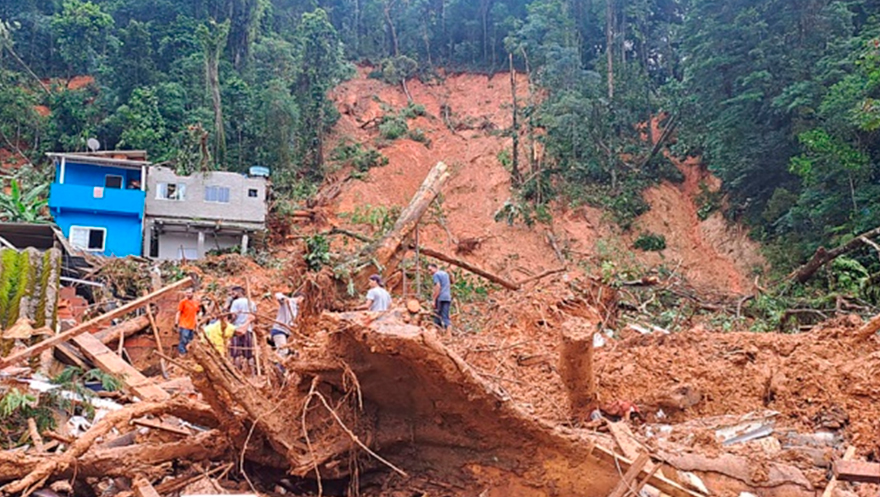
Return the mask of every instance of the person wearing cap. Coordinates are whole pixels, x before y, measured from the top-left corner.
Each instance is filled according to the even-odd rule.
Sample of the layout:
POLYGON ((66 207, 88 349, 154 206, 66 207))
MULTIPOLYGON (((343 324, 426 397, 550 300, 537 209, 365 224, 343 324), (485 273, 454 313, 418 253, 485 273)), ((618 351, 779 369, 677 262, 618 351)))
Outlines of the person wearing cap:
POLYGON ((369 277, 370 290, 366 294, 366 303, 357 308, 360 310, 367 310, 377 312, 387 311, 390 307, 391 303, 391 297, 389 293, 384 287, 381 277, 377 273, 369 277))
POLYGON ((292 297, 288 297, 283 292, 277 292, 275 297, 279 304, 279 309, 275 320, 270 331, 271 338, 278 355, 283 358, 287 356, 289 352, 287 345, 289 336, 295 324, 295 321, 298 314, 298 308, 304 297, 300 292, 294 293, 292 297))

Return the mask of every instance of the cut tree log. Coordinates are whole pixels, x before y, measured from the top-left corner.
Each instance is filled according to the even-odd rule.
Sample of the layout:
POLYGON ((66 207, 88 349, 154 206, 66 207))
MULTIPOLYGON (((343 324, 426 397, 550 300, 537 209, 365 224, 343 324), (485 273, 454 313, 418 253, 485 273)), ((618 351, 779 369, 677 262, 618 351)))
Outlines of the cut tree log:
POLYGON ((590 414, 597 406, 597 398, 596 380, 593 368, 593 336, 598 324, 582 318, 573 317, 566 321, 562 326, 559 365, 559 373, 567 392, 570 406, 570 417, 577 422, 584 422, 589 420, 590 414))
POLYGON ((116 342, 119 338, 120 334, 126 338, 142 331, 149 325, 149 321, 146 315, 141 315, 123 322, 115 326, 109 327, 92 334, 100 341, 106 345, 116 342))
MULTIPOLYGON (((459 267, 484 278, 491 282, 499 285, 509 290, 517 290, 521 287, 519 283, 512 282, 482 269, 461 259, 447 255, 435 250, 424 247, 419 247, 419 251, 424 255, 453 265, 459 267)), ((414 250, 415 246, 409 247, 414 250)))
POLYGON ((838 257, 854 250, 865 244, 863 238, 868 239, 880 235, 880 227, 862 233, 846 243, 831 250, 821 247, 818 248, 809 261, 797 269, 790 277, 790 278, 798 283, 803 283, 810 279, 820 268, 838 257))
POLYGON ((128 313, 144 305, 149 303, 170 292, 193 284, 193 278, 187 277, 146 296, 139 298, 102 315, 85 322, 59 334, 46 339, 28 348, 4 358, 0 359, 0 369, 16 364, 54 346, 86 332, 100 324, 128 313))
POLYGON ((363 267, 357 268, 352 276, 355 283, 359 286, 365 286, 369 277, 378 269, 386 276, 394 272, 405 255, 408 246, 406 242, 424 214, 439 194, 451 175, 446 164, 439 161, 428 173, 419 189, 412 198, 409 204, 401 213, 391 230, 374 244, 367 247, 360 257, 363 267))

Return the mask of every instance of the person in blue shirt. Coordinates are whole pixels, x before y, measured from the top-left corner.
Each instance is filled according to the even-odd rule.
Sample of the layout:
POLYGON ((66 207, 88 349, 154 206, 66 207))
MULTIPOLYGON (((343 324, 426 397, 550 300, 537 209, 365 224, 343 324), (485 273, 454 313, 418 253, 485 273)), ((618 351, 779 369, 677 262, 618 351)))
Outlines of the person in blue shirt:
POLYGON ((437 265, 432 263, 427 266, 432 275, 433 285, 432 298, 434 306, 434 322, 444 330, 448 330, 451 325, 449 314, 452 299, 451 294, 451 282, 450 277, 447 272, 440 269, 437 265))

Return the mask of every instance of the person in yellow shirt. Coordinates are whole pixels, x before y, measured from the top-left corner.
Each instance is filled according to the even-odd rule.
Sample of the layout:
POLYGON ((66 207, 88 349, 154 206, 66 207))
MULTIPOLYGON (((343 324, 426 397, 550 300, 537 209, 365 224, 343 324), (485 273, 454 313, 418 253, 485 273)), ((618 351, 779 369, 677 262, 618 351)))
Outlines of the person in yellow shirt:
POLYGON ((236 328, 232 323, 228 321, 229 314, 221 314, 219 318, 204 326, 203 331, 209 343, 213 345, 216 350, 224 357, 227 355, 228 345, 229 341, 234 335, 236 328))

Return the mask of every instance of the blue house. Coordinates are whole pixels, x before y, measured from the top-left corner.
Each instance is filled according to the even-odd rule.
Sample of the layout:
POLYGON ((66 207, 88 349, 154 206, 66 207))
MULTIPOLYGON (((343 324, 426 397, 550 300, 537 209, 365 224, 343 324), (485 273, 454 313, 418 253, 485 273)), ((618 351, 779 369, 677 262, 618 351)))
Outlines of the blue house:
POLYGON ((141 255, 145 204, 146 171, 149 165, 144 152, 99 152, 76 154, 48 154, 54 161, 56 169, 55 181, 51 186, 49 200, 50 213, 72 246, 81 250, 109 256, 141 255))

